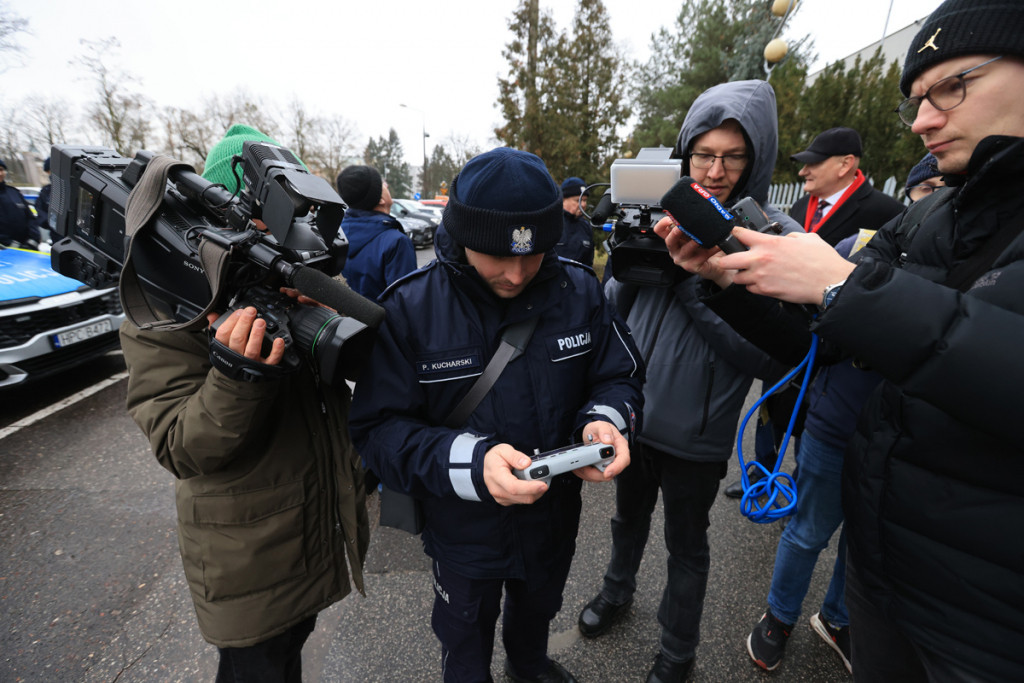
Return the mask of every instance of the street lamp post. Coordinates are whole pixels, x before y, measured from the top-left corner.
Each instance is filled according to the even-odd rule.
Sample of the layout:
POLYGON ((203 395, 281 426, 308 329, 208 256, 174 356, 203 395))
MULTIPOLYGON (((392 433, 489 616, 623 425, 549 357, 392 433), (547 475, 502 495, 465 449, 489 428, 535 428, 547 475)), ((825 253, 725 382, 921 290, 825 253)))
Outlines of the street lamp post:
POLYGON ((410 109, 419 113, 421 117, 422 147, 422 163, 421 170, 422 196, 427 195, 426 176, 427 161, 426 146, 426 138, 430 136, 425 130, 425 115, 423 111, 405 104, 398 105, 404 108, 410 109))

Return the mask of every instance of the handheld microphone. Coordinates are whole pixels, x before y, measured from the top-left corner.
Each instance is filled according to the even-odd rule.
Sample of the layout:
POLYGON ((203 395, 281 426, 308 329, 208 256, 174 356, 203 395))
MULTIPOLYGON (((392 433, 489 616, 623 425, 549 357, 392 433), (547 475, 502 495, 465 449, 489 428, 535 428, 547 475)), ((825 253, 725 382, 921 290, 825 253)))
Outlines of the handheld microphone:
POLYGON ((601 226, 606 222, 609 217, 615 210, 615 205, 611 200, 612 195, 609 189, 600 199, 590 216, 591 223, 595 226, 601 226))
POLYGON ((707 249, 717 245, 724 253, 733 253, 748 250, 745 246, 731 234, 732 227, 741 223, 741 219, 731 213, 706 189, 689 176, 682 176, 665 194, 661 200, 661 208, 671 216, 679 228, 700 246, 707 249))

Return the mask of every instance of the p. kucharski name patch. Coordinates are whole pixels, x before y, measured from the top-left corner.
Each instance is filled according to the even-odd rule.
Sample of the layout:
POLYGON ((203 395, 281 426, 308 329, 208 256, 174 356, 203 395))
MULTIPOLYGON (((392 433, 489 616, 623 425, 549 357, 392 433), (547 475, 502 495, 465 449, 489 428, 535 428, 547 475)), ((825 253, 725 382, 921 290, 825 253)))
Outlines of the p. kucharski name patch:
POLYGON ((549 336, 546 341, 552 362, 558 362, 589 353, 592 349, 592 336, 589 327, 582 327, 549 336))
POLYGON ((481 375, 483 368, 479 349, 459 349, 437 352, 417 358, 416 367, 419 383, 427 383, 456 380, 481 375))

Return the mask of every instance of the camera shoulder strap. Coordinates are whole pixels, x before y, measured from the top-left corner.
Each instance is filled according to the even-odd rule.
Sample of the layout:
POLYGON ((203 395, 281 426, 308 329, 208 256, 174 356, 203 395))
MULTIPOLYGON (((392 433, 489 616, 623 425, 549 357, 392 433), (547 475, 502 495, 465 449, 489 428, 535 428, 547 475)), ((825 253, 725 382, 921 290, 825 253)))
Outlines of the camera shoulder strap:
POLYGON ((534 316, 507 327, 502 335, 499 347, 479 378, 455 407, 444 422, 445 426, 455 428, 462 426, 479 404, 482 399, 489 391, 508 363, 522 355, 537 325, 539 316, 534 316))
POLYGON ((128 244, 120 278, 119 293, 121 305, 130 322, 140 328, 166 331, 179 330, 198 330, 207 326, 206 315, 211 311, 218 300, 226 271, 225 265, 230 254, 228 250, 205 239, 200 244, 199 255, 212 292, 211 300, 203 311, 190 321, 178 323, 158 317, 150 304, 140 283, 132 258, 134 242, 139 233, 147 227, 163 202, 167 180, 171 170, 178 168, 194 171, 190 165, 167 156, 157 155, 150 161, 140 179, 130 193, 126 203, 125 233, 128 244))

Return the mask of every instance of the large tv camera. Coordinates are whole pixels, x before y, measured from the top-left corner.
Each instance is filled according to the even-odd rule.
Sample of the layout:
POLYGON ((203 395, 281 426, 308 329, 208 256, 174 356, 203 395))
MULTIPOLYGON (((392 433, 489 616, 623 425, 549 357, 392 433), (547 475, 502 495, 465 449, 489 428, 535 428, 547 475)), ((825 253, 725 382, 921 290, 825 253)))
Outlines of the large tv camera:
POLYGON ((671 159, 672 149, 667 147, 641 149, 634 159, 615 159, 610 170, 610 188, 598 203, 590 217, 594 227, 611 225, 612 236, 604 243, 609 253, 613 277, 621 282, 640 285, 670 287, 689 275, 674 264, 663 240, 653 230, 654 225, 673 210, 671 214, 676 222, 694 222, 696 229, 721 219, 709 206, 708 200, 718 206, 718 212, 727 217, 731 224, 758 230, 774 228, 762 208, 750 197, 743 198, 726 211, 710 194, 702 198, 690 185, 698 186, 693 180, 682 175, 682 159, 671 159), (674 207, 667 207, 665 199, 673 200, 674 207))
POLYGON ((621 282, 640 285, 671 286, 686 273, 674 265, 662 239, 654 233, 653 227, 665 215, 660 206, 661 197, 682 176, 682 160, 670 158, 672 148, 642 148, 635 158, 619 158, 612 163, 610 171, 610 186, 589 216, 593 225, 613 232, 603 245, 611 256, 610 261, 613 276, 621 282))
POLYGON ((353 377, 371 347, 375 329, 383 319, 383 310, 322 271, 338 271, 348 242, 338 233, 345 205, 326 181, 309 173, 289 149, 259 142, 244 142, 242 155, 231 160, 233 176, 241 170, 245 188, 235 194, 200 177, 187 166, 142 150, 131 160, 108 148, 62 145, 52 147, 52 194, 49 218, 51 231, 59 238, 50 252, 54 270, 97 288, 119 285, 126 315, 134 324, 147 329, 201 329, 208 325, 204 314, 252 306, 267 320, 266 349, 277 336, 284 339, 287 347, 279 368, 249 362, 211 340, 211 348, 247 379, 294 369, 305 359, 327 383, 353 377), (278 290, 290 287, 338 311, 302 305, 278 290))

